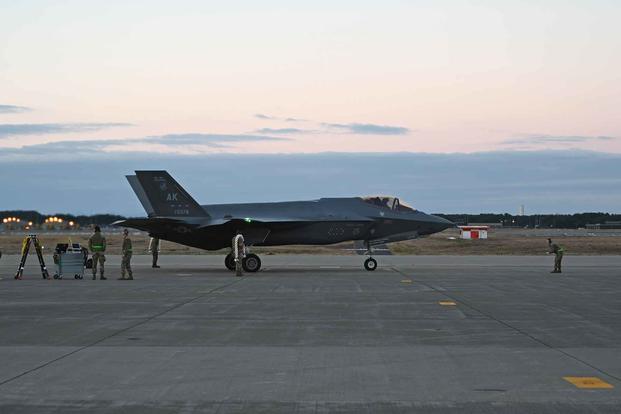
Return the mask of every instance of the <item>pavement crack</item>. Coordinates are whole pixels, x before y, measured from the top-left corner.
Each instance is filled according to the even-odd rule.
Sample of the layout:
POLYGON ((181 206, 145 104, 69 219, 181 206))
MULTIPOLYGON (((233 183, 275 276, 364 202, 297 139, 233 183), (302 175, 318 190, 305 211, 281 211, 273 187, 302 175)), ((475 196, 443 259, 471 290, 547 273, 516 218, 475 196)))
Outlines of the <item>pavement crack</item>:
POLYGON ((106 336, 91 343, 83 346, 37 366, 5 380, 0 382, 0 387, 13 381, 51 365, 59 361, 76 354, 84 350, 97 345, 105 341, 149 322, 172 311, 196 301, 240 282, 247 277, 238 277, 233 281, 206 291, 199 295, 174 305, 162 311, 148 317, 140 321, 106 336))
POLYGON ((621 382, 621 377, 615 375, 584 360, 560 348, 554 346, 517 327, 490 314, 485 312, 473 305, 463 300, 448 293, 444 290, 440 290, 432 285, 423 281, 414 278, 404 272, 393 266, 391 269, 400 275, 408 277, 416 283, 418 283, 454 301, 459 304, 461 304, 482 315, 516 332, 549 349, 557 352, 577 362, 589 367, 606 376, 619 382, 621 382))

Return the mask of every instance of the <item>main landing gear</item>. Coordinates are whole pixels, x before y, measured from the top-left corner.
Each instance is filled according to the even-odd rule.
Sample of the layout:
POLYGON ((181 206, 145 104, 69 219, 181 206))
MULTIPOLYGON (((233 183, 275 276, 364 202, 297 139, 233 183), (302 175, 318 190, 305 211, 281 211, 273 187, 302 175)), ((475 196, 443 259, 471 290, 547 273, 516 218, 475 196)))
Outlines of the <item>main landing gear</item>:
POLYGON ((372 248, 369 242, 365 240, 365 245, 367 250, 366 254, 370 255, 369 256, 364 262, 364 268, 368 271, 374 271, 377 267, 377 262, 372 256, 372 248))
MULTIPOLYGON (((252 273, 259 271, 261 267, 261 261, 258 255, 250 253, 242 260, 242 265, 243 269, 247 272, 252 273)), ((225 265, 228 270, 235 271, 235 261, 233 253, 229 253, 225 258, 225 265)))

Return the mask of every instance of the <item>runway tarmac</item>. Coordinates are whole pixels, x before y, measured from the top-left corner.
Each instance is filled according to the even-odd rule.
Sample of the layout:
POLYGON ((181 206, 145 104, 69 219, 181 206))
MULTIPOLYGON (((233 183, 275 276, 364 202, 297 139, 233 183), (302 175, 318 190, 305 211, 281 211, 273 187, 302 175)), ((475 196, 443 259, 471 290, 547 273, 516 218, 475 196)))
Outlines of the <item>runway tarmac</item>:
POLYGON ((161 256, 162 269, 150 269, 148 256, 137 256, 133 262, 136 281, 117 281, 120 258, 111 255, 106 263, 108 280, 41 280, 34 256, 29 259, 24 280, 13 281, 17 256, 2 256, 0 268, 0 413, 411 413, 621 413, 621 256, 567 256, 563 275, 549 274, 553 257, 497 256, 381 256, 376 272, 363 271, 361 256, 263 256, 264 270, 238 279, 224 269, 221 256, 161 256))

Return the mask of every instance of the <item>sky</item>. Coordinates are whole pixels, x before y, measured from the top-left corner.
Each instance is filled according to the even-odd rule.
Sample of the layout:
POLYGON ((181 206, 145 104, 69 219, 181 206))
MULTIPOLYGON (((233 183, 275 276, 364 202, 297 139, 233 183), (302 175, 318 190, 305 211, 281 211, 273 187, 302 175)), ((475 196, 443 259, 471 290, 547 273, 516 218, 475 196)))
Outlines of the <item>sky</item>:
MULTIPOLYGON (((193 175, 212 174, 196 191, 210 195, 205 202, 248 201, 350 195, 352 189, 363 191, 369 172, 361 161, 372 160, 379 168, 372 174, 379 185, 364 193, 400 191, 433 210, 446 212, 513 211, 522 203, 534 213, 589 209, 620 212, 619 201, 606 189, 585 198, 549 183, 547 199, 533 200, 516 190, 500 200, 489 195, 497 181, 517 180, 525 189, 543 185, 548 178, 523 173, 533 165, 509 165, 516 160, 559 162, 555 171, 578 180, 588 157, 593 188, 619 188, 620 170, 600 161, 621 157, 621 2, 609 0, 553 0, 319 1, 92 1, 0 1, 0 178, 5 178, 5 190, 0 189, 0 210, 17 206, 45 211, 100 212, 102 205, 85 199, 62 179, 52 185, 70 201, 40 200, 34 194, 48 191, 32 180, 36 192, 17 196, 9 191, 10 166, 23 165, 36 176, 72 176, 83 189, 91 185, 79 177, 90 176, 89 164, 108 182, 122 186, 118 194, 128 193, 122 176, 136 169, 170 165, 171 173, 192 180, 193 175), (411 164, 432 158, 424 178, 438 184, 436 190, 453 197, 435 196, 415 185, 397 184, 404 176, 420 174, 417 165, 392 167, 403 155, 411 164), (484 158, 488 164, 477 166, 482 172, 459 190, 445 181, 447 168, 459 179, 459 167, 484 158), (238 188, 252 176, 262 176, 276 183, 268 193, 249 191, 245 197, 230 194, 223 182, 238 188), (293 160, 316 160, 317 168, 305 170, 306 187, 293 190, 288 180, 301 174, 293 160), (352 168, 325 182, 325 160, 352 168), (226 169, 239 161, 246 175, 235 182, 226 169), (464 201, 474 189, 485 189, 477 203, 464 201), (216 173, 206 163, 221 165, 222 159, 231 162, 216 173), (560 162, 568 157, 576 164, 560 162)), ((138 202, 107 205, 111 212, 141 214, 138 202)))

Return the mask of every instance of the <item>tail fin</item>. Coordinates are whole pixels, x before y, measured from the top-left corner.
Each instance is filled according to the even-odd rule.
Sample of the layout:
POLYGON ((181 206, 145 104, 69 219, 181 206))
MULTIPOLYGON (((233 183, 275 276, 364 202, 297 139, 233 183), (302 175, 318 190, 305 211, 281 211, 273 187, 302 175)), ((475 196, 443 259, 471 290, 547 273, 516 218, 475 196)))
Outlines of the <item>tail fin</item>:
POLYGON ((136 176, 126 176, 129 182, 144 208, 149 216, 172 217, 209 217, 206 211, 165 171, 136 171, 136 176))

